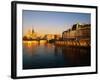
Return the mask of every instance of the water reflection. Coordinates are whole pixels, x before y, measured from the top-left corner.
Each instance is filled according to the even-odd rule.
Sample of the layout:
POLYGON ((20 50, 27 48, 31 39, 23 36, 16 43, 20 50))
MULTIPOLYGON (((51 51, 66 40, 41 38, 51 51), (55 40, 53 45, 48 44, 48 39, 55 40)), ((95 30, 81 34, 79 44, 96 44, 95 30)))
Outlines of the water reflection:
POLYGON ((66 67, 81 66, 90 66, 90 48, 86 48, 72 47, 56 46, 53 44, 48 43, 44 41, 39 42, 35 41, 24 41, 23 44, 23 69, 28 69, 43 68, 47 68, 62 67, 66 67))

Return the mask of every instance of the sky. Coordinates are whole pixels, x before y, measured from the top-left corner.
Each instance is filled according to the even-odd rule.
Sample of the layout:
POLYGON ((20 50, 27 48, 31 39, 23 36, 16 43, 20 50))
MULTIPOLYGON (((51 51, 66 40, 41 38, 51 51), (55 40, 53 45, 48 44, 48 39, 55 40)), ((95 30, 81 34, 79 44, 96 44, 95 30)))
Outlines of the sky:
POLYGON ((27 10, 23 10, 22 17, 23 24, 22 22, 23 28, 23 33, 24 35, 27 31, 28 30, 31 28, 33 28, 35 32, 42 34, 60 34, 64 31, 72 27, 73 24, 79 23, 90 24, 91 22, 91 15, 88 13, 75 13, 71 12, 73 13, 69 12, 61 12, 45 11, 41 11, 27 10))

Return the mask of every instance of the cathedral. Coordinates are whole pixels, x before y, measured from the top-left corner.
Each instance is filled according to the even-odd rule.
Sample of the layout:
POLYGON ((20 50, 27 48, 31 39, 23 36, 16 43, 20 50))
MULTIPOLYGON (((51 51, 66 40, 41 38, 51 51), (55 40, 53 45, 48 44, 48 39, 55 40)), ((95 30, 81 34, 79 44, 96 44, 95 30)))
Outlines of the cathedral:
POLYGON ((28 38, 26 39, 36 39, 37 38, 37 34, 35 32, 33 28, 29 29, 25 36, 28 38))

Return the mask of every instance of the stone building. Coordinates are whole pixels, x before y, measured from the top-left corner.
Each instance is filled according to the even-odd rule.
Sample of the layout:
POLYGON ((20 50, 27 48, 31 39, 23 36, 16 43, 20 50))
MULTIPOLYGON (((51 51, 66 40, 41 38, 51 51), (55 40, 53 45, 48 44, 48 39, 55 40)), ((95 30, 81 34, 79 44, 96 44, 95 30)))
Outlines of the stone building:
POLYGON ((74 24, 71 29, 67 30, 62 33, 62 36, 63 40, 75 40, 86 39, 90 40, 91 34, 90 35, 91 31, 91 25, 89 24, 82 24, 76 23, 78 24, 74 24))

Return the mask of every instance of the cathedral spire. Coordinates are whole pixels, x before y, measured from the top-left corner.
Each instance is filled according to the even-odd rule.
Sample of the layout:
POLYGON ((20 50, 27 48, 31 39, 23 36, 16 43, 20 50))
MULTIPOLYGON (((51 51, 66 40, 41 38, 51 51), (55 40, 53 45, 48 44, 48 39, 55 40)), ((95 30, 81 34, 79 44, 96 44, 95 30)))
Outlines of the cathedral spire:
POLYGON ((34 33, 34 26, 32 29, 32 33, 34 33))

